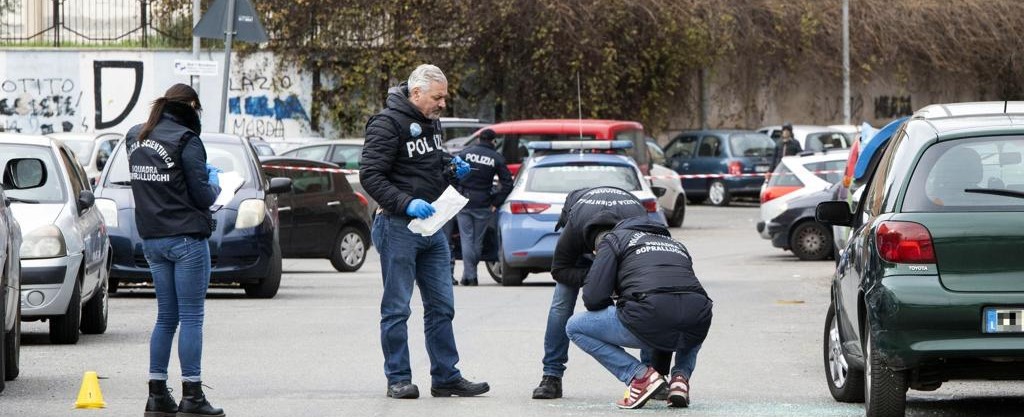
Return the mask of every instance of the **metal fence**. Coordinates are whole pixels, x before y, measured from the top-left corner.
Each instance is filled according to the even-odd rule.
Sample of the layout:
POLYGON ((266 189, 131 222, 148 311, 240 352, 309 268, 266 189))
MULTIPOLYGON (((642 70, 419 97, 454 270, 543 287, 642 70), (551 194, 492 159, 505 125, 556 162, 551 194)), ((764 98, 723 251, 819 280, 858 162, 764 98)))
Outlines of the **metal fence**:
POLYGON ((159 0, 0 0, 0 45, 55 47, 69 46, 122 47, 188 47, 191 43, 191 29, 192 17, 189 2, 184 6, 170 6, 159 0))

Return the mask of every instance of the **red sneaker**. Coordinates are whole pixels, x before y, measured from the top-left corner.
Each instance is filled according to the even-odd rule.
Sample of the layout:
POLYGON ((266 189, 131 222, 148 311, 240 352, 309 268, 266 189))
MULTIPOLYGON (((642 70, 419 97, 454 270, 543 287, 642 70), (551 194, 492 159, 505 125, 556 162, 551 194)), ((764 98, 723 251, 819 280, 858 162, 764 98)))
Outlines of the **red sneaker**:
POLYGON ((680 375, 673 375, 669 386, 668 401, 670 406, 683 408, 688 407, 690 401, 689 394, 689 385, 687 379, 680 375))
POLYGON ((633 379, 627 389, 623 399, 619 400, 616 404, 619 408, 628 409, 638 409, 643 407, 646 402, 665 386, 665 381, 660 374, 656 372, 653 368, 648 367, 646 372, 642 377, 633 379))

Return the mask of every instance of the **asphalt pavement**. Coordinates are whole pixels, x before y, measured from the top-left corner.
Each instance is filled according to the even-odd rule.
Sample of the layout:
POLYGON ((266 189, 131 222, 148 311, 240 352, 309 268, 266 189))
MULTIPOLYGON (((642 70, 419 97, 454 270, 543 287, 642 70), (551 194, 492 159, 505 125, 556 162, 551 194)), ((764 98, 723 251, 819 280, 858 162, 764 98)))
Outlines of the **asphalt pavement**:
MULTIPOLYGON (((423 343, 422 309, 416 294, 409 326, 414 381, 425 396, 417 400, 394 400, 385 397, 386 384, 378 335, 380 283, 379 257, 372 249, 364 267, 357 273, 336 273, 327 260, 285 259, 282 286, 276 299, 248 300, 239 289, 212 288, 207 302, 203 375, 208 397, 231 416, 584 416, 620 414, 718 416, 863 416, 861 405, 834 403, 825 385, 821 342, 833 261, 803 262, 763 241, 754 230, 759 212, 755 205, 724 207, 689 206, 684 226, 672 234, 686 244, 695 260, 695 269, 715 303, 713 324, 692 380, 692 407, 674 410, 653 401, 640 411, 619 411, 612 405, 622 394, 624 387, 595 361, 573 346, 564 383, 565 399, 533 401, 529 394, 540 380, 543 333, 553 282, 548 274, 529 275, 522 287, 502 288, 490 280, 481 264, 481 286, 456 289, 456 336, 461 356, 460 368, 467 379, 489 381, 492 391, 479 398, 429 398, 429 365, 423 343)), ((77 346, 50 346, 45 323, 24 323, 21 376, 0 395, 0 416, 140 416, 145 405, 149 334, 157 311, 152 288, 121 289, 111 300, 109 329, 105 335, 83 335, 77 346), (73 406, 85 371, 97 371, 107 408, 100 410, 75 410, 73 406)), ((950 382, 935 392, 910 391, 909 416, 1018 416, 1024 408, 1024 384, 1013 382, 950 382)), ((172 385, 180 398, 177 357, 171 358, 172 385)))

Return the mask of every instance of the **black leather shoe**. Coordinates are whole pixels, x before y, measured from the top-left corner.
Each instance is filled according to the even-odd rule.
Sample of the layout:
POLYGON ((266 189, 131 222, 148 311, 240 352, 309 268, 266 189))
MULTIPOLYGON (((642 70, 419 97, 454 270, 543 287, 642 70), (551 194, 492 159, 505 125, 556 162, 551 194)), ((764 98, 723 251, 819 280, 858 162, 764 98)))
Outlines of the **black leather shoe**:
POLYGON ((478 285, 478 281, 474 279, 472 280, 466 279, 462 279, 459 283, 463 286, 476 286, 478 285))
POLYGON ((434 397, 448 397, 452 396, 469 397, 480 395, 489 391, 490 387, 486 382, 475 383, 460 377, 459 379, 451 383, 440 385, 432 386, 430 394, 434 397))
POLYGON ((144 415, 146 417, 176 417, 178 409, 178 404, 170 393, 165 380, 150 380, 148 384, 149 386, 149 393, 144 415))
POLYGON ((183 381, 183 396, 178 408, 177 417, 225 417, 223 409, 213 407, 206 398, 202 388, 201 382, 187 382, 183 381))
POLYGON ((418 387, 409 381, 400 381, 389 386, 387 390, 387 397, 398 399, 415 399, 419 397, 418 387))
POLYGON ((532 399, 556 399, 562 397, 562 381, 560 377, 544 375, 538 387, 534 389, 532 399))

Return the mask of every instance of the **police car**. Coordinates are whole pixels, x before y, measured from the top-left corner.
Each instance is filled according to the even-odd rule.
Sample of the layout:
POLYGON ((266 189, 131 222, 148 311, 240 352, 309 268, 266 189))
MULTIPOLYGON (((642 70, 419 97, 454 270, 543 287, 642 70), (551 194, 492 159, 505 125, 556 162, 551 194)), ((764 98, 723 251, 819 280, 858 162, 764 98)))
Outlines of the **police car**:
POLYGON ((576 189, 600 186, 614 186, 631 192, 642 202, 650 217, 664 224, 666 220, 657 202, 657 197, 666 191, 659 187, 652 188, 633 159, 616 153, 630 148, 633 144, 628 141, 555 141, 551 142, 531 142, 528 146, 533 156, 524 162, 509 197, 498 211, 497 228, 499 247, 499 259, 495 262, 487 262, 488 271, 497 282, 505 286, 520 285, 528 274, 550 271, 554 249, 560 233, 553 230, 560 215, 567 194, 576 189), (539 155, 548 152, 566 152, 570 153, 539 155))

